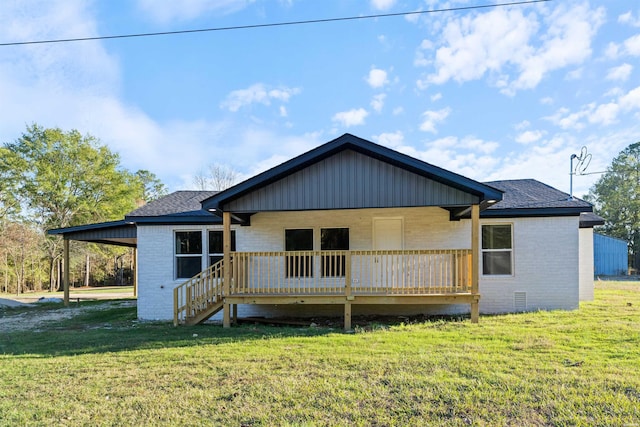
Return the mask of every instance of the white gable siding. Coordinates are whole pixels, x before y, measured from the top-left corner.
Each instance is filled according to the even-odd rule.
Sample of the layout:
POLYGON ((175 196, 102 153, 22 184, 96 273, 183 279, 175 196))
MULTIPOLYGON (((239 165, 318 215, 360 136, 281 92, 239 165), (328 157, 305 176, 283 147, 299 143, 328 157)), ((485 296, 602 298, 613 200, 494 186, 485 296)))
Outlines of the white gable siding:
MULTIPOLYGON (((481 220, 481 224, 498 223, 512 223, 514 232, 514 275, 507 277, 492 277, 480 276, 481 313, 516 312, 514 292, 526 292, 526 310, 547 309, 573 309, 578 307, 578 217, 560 218, 528 218, 513 220, 481 220)), ((404 249, 469 249, 471 244, 470 220, 449 221, 449 212, 438 207, 419 208, 365 209, 328 211, 274 212, 259 213, 251 217, 251 226, 245 227, 235 226, 238 251, 284 251, 284 228, 314 228, 315 247, 319 249, 319 229, 326 227, 348 227, 350 231, 350 246, 351 250, 372 249, 373 218, 386 217, 402 217, 404 221, 404 249)), ((154 319, 170 320, 173 316, 173 288, 183 281, 174 279, 174 230, 202 230, 222 229, 220 226, 163 226, 138 226, 139 271, 138 316, 142 319, 154 319)), ((354 306, 353 315, 373 313, 385 314, 452 313, 469 312, 469 305, 441 306, 354 306)), ((279 315, 303 316, 342 315, 343 306, 281 306, 277 308, 279 315)), ((240 305, 239 316, 260 315, 274 315, 274 307, 240 305)), ((221 318, 219 313, 213 320, 221 318)))
POLYGON ((481 269, 479 287, 481 295, 480 308, 481 313, 498 313, 514 311, 520 311, 515 302, 522 299, 522 292, 526 293, 526 310, 578 309, 579 291, 578 265, 579 261, 578 217, 552 217, 550 218, 523 218, 507 220, 482 220, 480 224, 505 223, 513 223, 513 242, 514 270, 512 276, 484 276, 481 269))
POLYGON ((580 250, 580 264, 579 279, 580 285, 579 289, 580 301, 593 301, 594 297, 594 247, 593 228, 583 228, 579 230, 580 250))

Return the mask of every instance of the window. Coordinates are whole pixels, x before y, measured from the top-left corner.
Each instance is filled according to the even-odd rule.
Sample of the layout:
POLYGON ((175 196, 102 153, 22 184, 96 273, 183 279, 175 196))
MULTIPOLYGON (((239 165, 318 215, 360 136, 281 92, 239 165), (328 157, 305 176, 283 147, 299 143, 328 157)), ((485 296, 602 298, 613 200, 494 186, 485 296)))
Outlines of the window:
POLYGON ((482 225, 482 263, 484 275, 512 275, 512 225, 482 225))
MULTIPOLYGON (((213 265, 223 259, 223 231, 219 230, 215 230, 213 231, 209 231, 209 239, 208 243, 209 247, 208 254, 209 252, 209 265, 213 265)), ((235 230, 231 230, 231 251, 234 252, 236 251, 236 237, 235 230)))
MULTIPOLYGON (((313 229, 289 229, 285 231, 285 251, 313 251, 313 229)), ((296 255, 286 255, 286 277, 313 277, 313 257, 309 255, 294 254, 296 255)))
MULTIPOLYGON (((349 228, 326 228, 321 230, 321 250, 326 251, 349 250, 349 228)), ((322 264, 321 271, 323 277, 345 277, 345 264, 346 260, 345 255, 331 255, 329 256, 322 256, 322 264)))
POLYGON ((177 231, 175 234, 175 274, 177 279, 188 279, 198 274, 202 269, 202 233, 199 231, 177 231))

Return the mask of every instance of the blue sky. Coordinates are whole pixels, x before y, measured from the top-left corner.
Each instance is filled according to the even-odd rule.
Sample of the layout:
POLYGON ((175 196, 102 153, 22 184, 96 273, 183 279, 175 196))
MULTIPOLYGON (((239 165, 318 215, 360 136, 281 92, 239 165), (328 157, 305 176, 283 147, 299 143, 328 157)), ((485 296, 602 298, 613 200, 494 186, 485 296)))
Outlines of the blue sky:
MULTIPOLYGON (((329 23, 155 37, 41 45, 0 47, 0 142, 14 141, 33 122, 92 134, 120 154, 124 166, 132 170, 147 169, 157 174, 172 190, 194 188, 193 176, 211 164, 229 165, 247 177, 348 132, 480 181, 532 177, 568 192, 569 157, 586 145, 593 158, 587 172, 603 171, 621 150, 640 139, 640 3, 635 0, 603 1, 557 0, 538 4, 329 23)), ((437 9, 495 3, 476 0, 322 0, 175 0, 171 1, 133 0, 4 0, 0 6, 0 42, 51 39, 245 25, 437 9)), ((577 195, 585 194, 599 175, 576 176, 573 186, 577 195)))

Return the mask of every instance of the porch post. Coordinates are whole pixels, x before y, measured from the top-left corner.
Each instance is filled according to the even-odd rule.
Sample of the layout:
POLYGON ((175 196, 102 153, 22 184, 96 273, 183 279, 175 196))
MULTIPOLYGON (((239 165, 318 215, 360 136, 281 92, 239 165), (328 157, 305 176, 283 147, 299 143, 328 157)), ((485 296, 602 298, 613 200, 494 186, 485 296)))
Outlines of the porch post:
POLYGON ((70 271, 70 258, 69 241, 66 237, 63 240, 63 273, 64 305, 67 306, 69 305, 69 293, 70 271))
POLYGON ((471 237, 472 251, 471 249, 472 257, 472 284, 471 292, 474 297, 474 299, 471 305, 471 323, 478 323, 479 319, 479 238, 479 233, 480 229, 479 222, 479 214, 480 210, 478 204, 473 204, 471 208, 471 237))
POLYGON ((137 298, 138 286, 138 262, 137 258, 138 254, 137 251, 137 247, 133 247, 133 252, 133 296, 137 298))
POLYGON ((223 296, 223 328, 229 328, 231 324, 230 313, 230 304, 226 303, 226 299, 229 295, 231 276, 231 260, 230 256, 231 244, 231 231, 230 227, 231 223, 231 219, 230 212, 224 210, 223 215, 223 296))

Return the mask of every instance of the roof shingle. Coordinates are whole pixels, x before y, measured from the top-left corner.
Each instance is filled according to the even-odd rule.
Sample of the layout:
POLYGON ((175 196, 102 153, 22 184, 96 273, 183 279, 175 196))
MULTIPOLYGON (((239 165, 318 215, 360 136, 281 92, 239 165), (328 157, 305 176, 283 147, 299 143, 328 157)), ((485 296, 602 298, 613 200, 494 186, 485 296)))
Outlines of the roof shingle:
POLYGON ((591 204, 583 200, 576 198, 571 199, 569 195, 548 185, 533 179, 519 179, 515 180, 506 180, 485 182, 485 184, 503 191, 503 200, 488 208, 488 210, 511 209, 555 208, 591 208, 591 204))

